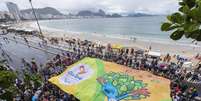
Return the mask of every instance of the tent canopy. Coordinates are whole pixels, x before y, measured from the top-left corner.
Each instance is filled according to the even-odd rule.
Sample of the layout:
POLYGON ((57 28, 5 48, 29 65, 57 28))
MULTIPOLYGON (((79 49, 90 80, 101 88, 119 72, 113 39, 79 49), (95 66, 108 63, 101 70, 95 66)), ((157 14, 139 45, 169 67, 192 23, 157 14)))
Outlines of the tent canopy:
POLYGON ((188 70, 192 70, 193 68, 193 63, 188 61, 189 62, 184 62, 184 63, 182 67, 183 68, 187 69, 188 70))
POLYGON ((149 50, 148 55, 156 57, 160 57, 161 55, 161 53, 152 51, 150 51, 149 50))
POLYGON ((111 48, 112 47, 114 49, 122 49, 124 47, 122 45, 118 44, 112 44, 111 48))

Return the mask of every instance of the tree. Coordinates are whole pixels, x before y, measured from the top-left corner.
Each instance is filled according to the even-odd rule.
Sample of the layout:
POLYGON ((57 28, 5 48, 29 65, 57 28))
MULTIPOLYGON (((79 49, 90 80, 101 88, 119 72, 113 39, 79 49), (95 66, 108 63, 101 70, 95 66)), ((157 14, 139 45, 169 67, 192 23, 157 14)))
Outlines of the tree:
POLYGON ((180 6, 177 12, 176 12, 171 15, 167 16, 167 21, 162 24, 161 26, 161 30, 164 31, 173 31, 171 35, 170 34, 170 38, 174 40, 178 40, 182 38, 184 35, 186 38, 190 38, 197 41, 201 41, 201 7, 201 0, 180 0, 179 4, 180 6))
POLYGON ((24 75, 24 81, 26 86, 30 88, 32 87, 32 83, 30 82, 33 82, 33 85, 37 88, 41 86, 42 84, 42 79, 40 75, 38 74, 31 74, 27 72, 25 72, 24 75))
MULTIPOLYGON (((12 101, 13 99, 16 95, 17 94, 19 94, 22 89, 21 89, 16 86, 15 85, 15 81, 18 77, 20 72, 10 70, 8 66, 7 64, 6 66, 6 60, 1 60, 0 58, 0 100, 3 100, 12 101)), ((24 87, 32 88, 32 82, 35 88, 41 87, 42 83, 42 79, 40 75, 38 74, 33 74, 26 72, 23 73, 24 77, 23 81, 24 81, 23 87, 24 87)))
POLYGON ((0 60, 0 90, 1 88, 0 97, 0 101, 1 99, 11 101, 18 91, 16 86, 13 84, 15 84, 15 80, 17 77, 16 73, 12 71, 8 71, 8 67, 9 68, 6 64, 6 61, 4 60, 0 60))

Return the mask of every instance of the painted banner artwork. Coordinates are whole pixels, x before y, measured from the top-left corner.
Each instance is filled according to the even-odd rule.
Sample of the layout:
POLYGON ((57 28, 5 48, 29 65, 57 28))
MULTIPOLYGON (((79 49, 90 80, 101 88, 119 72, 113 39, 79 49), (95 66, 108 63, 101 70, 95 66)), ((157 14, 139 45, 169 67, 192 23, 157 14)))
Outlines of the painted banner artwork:
POLYGON ((171 101, 170 92, 170 81, 167 79, 160 77, 154 75, 148 72, 144 71, 135 70, 128 67, 105 61, 93 58, 89 58, 87 57, 74 64, 73 65, 68 67, 63 73, 57 76, 50 78, 49 81, 57 86, 62 90, 70 94, 72 94, 80 100, 83 101, 171 101))

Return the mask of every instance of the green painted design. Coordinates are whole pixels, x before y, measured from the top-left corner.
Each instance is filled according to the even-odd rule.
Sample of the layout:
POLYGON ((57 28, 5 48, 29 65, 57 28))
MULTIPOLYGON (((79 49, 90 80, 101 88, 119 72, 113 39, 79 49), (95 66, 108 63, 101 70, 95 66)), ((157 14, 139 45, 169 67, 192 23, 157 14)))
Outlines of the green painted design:
POLYGON ((144 99, 149 96, 149 93, 145 87, 148 85, 139 80, 135 80, 133 76, 130 76, 126 74, 121 73, 109 72, 102 76, 101 76, 97 79, 103 87, 103 91, 108 98, 109 99, 114 99, 118 101, 123 99, 130 100, 135 100, 144 99), (111 92, 109 91, 112 90, 111 92))

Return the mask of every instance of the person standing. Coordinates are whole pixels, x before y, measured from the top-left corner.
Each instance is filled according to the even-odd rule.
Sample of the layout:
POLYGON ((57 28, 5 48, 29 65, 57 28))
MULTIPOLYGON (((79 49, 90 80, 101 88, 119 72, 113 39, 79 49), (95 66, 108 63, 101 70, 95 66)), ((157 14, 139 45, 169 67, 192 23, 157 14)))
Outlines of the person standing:
POLYGON ((38 71, 38 67, 34 58, 32 58, 31 64, 31 68, 33 73, 37 73, 38 71))

